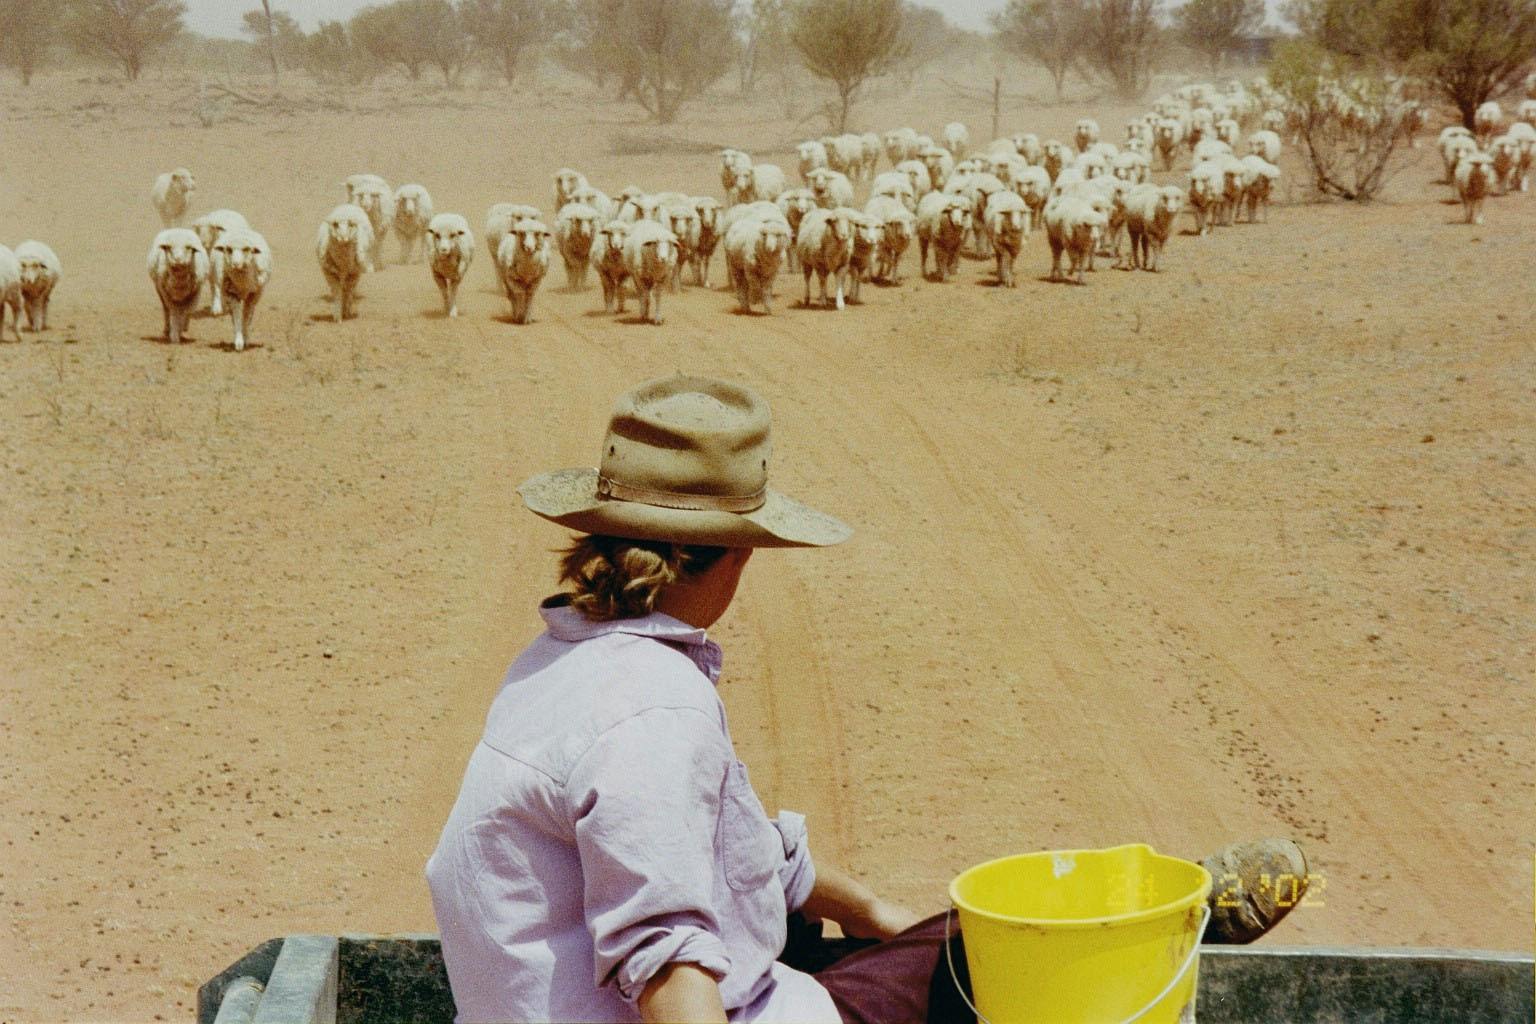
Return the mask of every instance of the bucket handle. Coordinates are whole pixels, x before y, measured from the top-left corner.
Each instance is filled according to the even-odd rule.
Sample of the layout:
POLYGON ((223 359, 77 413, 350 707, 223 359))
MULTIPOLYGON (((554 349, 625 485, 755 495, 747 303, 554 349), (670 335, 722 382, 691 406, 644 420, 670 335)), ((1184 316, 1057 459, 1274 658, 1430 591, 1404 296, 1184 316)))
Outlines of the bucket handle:
MULTIPOLYGON (((1152 1000, 1131 1016, 1125 1019, 1121 1024, 1133 1024, 1158 1005, 1181 981, 1197 957, 1201 939, 1211 916, 1210 904, 1205 902, 1202 906, 1201 922, 1190 951, 1173 977, 1162 990, 1152 1000)), ((945 954, 950 974, 957 991, 965 1003, 976 1015, 981 1024, 993 1024, 971 1001, 960 982, 953 962, 950 926, 953 909, 953 904, 946 911, 946 927, 945 954)))

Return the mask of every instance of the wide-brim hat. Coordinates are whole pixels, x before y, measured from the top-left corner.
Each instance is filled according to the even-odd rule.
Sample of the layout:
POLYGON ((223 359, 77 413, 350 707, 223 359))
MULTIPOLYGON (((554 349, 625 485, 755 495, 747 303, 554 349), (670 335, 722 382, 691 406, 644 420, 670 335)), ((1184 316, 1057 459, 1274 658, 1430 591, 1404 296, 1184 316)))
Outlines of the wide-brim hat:
POLYGON ((539 474, 517 487, 526 506, 537 515, 579 532, 637 539, 729 547, 831 546, 849 538, 851 530, 842 522, 767 487, 772 421, 767 402, 746 387, 707 378, 677 376, 645 382, 619 398, 609 422, 598 468, 572 468, 539 474))

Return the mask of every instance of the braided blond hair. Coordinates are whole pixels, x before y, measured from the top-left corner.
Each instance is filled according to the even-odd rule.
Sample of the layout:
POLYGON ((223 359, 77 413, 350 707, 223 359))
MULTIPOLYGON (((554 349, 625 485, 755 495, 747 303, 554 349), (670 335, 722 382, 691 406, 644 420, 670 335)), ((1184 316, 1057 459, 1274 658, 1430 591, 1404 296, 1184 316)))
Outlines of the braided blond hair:
POLYGON ((584 535, 576 538, 561 554, 559 582, 570 584, 569 604, 589 619, 597 621, 642 617, 651 613, 661 593, 672 583, 702 574, 724 556, 728 548, 612 537, 603 535, 584 535))

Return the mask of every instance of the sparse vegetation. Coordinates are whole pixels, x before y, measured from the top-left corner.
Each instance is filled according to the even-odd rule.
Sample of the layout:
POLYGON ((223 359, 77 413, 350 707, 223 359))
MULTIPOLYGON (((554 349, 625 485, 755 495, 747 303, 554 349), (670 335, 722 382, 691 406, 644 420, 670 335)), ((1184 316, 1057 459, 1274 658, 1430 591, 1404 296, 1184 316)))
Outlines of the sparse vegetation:
POLYGON ((1279 51, 1267 71, 1270 82, 1292 106, 1295 126, 1312 171, 1314 189, 1321 195, 1357 201, 1369 200, 1379 193, 1396 167, 1403 130, 1403 122, 1412 106, 1397 84, 1331 54, 1310 41, 1291 41, 1279 51))
POLYGON ((0 0, 0 64, 13 68, 19 75, 24 86, 28 86, 58 35, 59 23, 59 5, 56 0, 0 0))
POLYGON ((1084 0, 1083 12, 1084 60, 1123 100, 1132 101, 1142 97, 1150 84, 1162 29, 1159 23, 1161 0, 1084 0))
POLYGON ((1265 14, 1264 0, 1187 0, 1175 13, 1175 22, 1179 37, 1188 48, 1204 57, 1213 73, 1221 68, 1225 59, 1234 51, 1242 38, 1253 33, 1263 22, 1265 14))
POLYGON ((577 0, 572 9, 571 44, 564 53, 568 65, 591 78, 602 89, 613 76, 619 78, 618 100, 633 99, 660 124, 674 123, 685 104, 699 97, 729 70, 738 46, 732 16, 735 0, 577 0))
POLYGON ((837 132, 846 132, 851 108, 868 80, 893 70, 901 59, 910 52, 910 43, 902 37, 905 11, 901 0, 801 0, 791 8, 789 37, 811 74, 830 83, 837 92, 836 106, 829 111, 829 119, 837 132))
POLYGON ((356 44, 383 65, 401 67, 413 81, 419 80, 424 67, 436 67, 448 86, 457 86, 470 56, 472 43, 460 10, 446 0, 395 0, 384 5, 366 8, 355 15, 349 25, 349 34, 356 44))
POLYGON ((999 42, 1005 52, 1022 60, 1039 64, 1053 79, 1057 103, 1063 101, 1066 78, 1072 72, 1082 73, 1085 37, 1085 0, 1009 0, 1006 7, 993 15, 991 21, 999 42))
POLYGON ((185 4, 180 0, 66 0, 59 5, 63 8, 63 33, 70 45, 83 56, 119 64, 130 81, 139 79, 148 56, 174 42, 184 30, 185 4))
POLYGON ((1508 92, 1520 82, 1536 60, 1536 0, 1293 0, 1288 13, 1311 43, 1338 57, 1367 62, 1390 72, 1422 79, 1459 111, 1464 125, 1471 130, 1476 107, 1508 92))
POLYGON ((459 10, 462 23, 477 51, 497 69, 507 84, 511 84, 523 66, 527 53, 549 41, 566 23, 564 6, 545 0, 462 0, 459 10))

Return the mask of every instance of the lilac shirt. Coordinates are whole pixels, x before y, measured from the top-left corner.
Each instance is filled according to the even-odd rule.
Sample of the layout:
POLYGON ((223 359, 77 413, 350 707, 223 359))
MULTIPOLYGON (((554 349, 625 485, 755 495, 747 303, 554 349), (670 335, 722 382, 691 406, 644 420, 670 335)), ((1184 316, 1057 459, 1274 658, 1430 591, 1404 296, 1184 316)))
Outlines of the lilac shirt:
POLYGON ((815 879, 802 816, 788 812, 769 820, 734 752, 716 690, 722 655, 702 631, 660 612, 636 619, 592 623, 570 607, 541 608, 547 628, 513 663, 490 709, 483 737, 469 761, 461 791, 426 870, 459 1022, 550 1021, 638 1021, 637 1000, 649 980, 669 961, 694 962, 716 976, 730 1021, 839 1022, 831 997, 813 978, 775 962, 785 943, 785 916, 805 902, 815 879))

